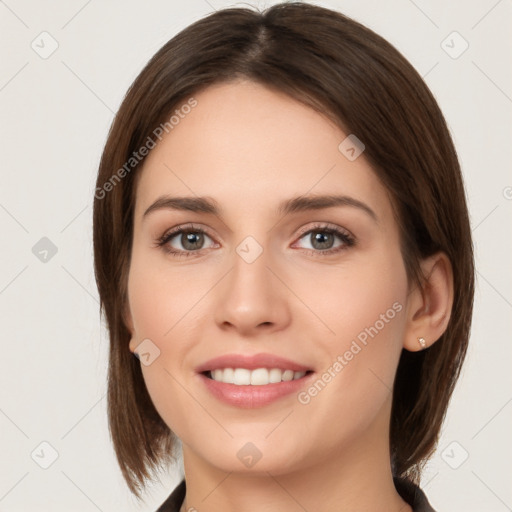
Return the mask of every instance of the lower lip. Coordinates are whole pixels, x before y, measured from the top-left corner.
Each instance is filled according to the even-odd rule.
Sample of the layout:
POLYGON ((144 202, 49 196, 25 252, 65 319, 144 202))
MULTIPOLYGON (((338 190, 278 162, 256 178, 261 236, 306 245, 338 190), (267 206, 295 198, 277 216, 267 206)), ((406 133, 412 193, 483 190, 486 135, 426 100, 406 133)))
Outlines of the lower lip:
POLYGON ((298 393, 312 377, 315 373, 310 373, 299 379, 264 385, 241 385, 229 384, 213 380, 202 374, 198 374, 209 391, 217 398, 223 402, 236 407, 245 408, 255 408, 267 405, 293 393, 298 393))

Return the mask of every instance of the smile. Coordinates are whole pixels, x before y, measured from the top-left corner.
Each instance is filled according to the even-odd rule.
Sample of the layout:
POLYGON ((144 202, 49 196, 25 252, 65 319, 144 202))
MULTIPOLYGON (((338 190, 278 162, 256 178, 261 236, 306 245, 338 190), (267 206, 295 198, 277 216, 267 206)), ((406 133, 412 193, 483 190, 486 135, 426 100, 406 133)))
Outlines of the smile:
POLYGON ((226 404, 239 408, 253 408, 262 407, 300 392, 305 387, 315 378, 316 374, 312 367, 299 362, 270 353, 243 354, 227 353, 204 362, 195 368, 195 372, 206 392, 212 397, 226 404))
POLYGON ((205 373, 206 376, 215 381, 227 384, 242 385, 260 386, 288 381, 297 380, 305 376, 307 371, 296 371, 289 369, 284 370, 277 368, 259 368, 251 370, 244 368, 220 368, 205 373))

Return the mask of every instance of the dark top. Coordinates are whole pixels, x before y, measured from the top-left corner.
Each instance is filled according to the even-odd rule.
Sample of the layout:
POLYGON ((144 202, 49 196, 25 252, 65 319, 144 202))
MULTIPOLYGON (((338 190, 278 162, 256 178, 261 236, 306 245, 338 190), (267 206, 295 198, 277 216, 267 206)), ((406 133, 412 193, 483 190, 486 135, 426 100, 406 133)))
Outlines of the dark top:
MULTIPOLYGON (((394 481, 396 489, 403 499, 413 508, 414 512, 436 512, 429 503, 424 493, 419 487, 412 483, 403 479, 399 479, 395 478, 394 481)), ((178 486, 174 490, 164 503, 160 506, 156 512, 179 512, 184 500, 186 492, 186 487, 185 480, 182 480, 178 486)))

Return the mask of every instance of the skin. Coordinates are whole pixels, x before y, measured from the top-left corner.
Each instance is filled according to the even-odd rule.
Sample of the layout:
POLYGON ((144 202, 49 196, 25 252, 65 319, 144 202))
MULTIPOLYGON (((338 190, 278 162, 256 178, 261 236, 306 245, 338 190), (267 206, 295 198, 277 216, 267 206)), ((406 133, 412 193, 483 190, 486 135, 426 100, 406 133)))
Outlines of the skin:
MULTIPOLYGON (((132 333, 131 352, 147 337, 161 352, 149 366, 141 365, 146 386, 161 417, 182 441, 187 492, 183 510, 248 511, 411 511, 393 487, 388 441, 393 381, 402 348, 421 350, 417 337, 424 337, 430 346, 446 329, 453 298, 452 272, 448 260, 442 252, 421 263, 430 281, 423 291, 408 282, 399 244, 399 231, 387 192, 363 155, 350 162, 337 148, 347 135, 325 117, 285 95, 248 81, 213 85, 195 96, 199 104, 148 154, 137 187, 126 321, 132 333), (217 401, 205 388, 194 368, 211 358, 227 353, 273 353, 313 368, 318 377, 350 348, 352 342, 367 327, 372 326, 397 302, 402 308, 308 404, 300 404, 295 393, 257 409, 243 409, 217 401), (376 220, 359 207, 343 206, 279 215, 275 211, 279 202, 303 194, 346 194, 374 210, 376 220), (191 222, 208 232, 201 247, 189 257, 174 257, 156 245, 159 238, 173 227, 191 222), (223 215, 160 209, 142 217, 147 208, 162 194, 177 196, 209 196, 221 206, 223 215), (349 232, 357 243, 326 256, 302 229, 326 222, 349 232), (249 265, 235 250, 247 236, 252 236, 264 251, 249 265), (250 441, 263 456, 250 468, 241 463, 236 453, 250 441)), ((185 252, 180 234, 166 245, 185 252)), ((334 237, 332 248, 343 246, 343 240, 334 237)))

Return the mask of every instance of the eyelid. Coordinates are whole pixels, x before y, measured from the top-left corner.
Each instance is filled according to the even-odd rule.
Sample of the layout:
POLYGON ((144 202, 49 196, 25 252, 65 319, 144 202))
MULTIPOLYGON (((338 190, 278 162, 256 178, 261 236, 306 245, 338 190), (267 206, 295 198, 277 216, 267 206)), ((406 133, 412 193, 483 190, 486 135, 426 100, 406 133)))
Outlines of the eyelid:
MULTIPOLYGON (((198 226, 191 222, 187 223, 181 224, 168 229, 157 239, 161 241, 173 234, 178 234, 182 231, 189 230, 194 231, 203 232, 213 239, 217 238, 209 231, 209 228, 198 226)), ((338 225, 323 221, 317 221, 312 225, 308 225, 301 228, 297 234, 297 238, 301 238, 302 236, 315 229, 330 229, 344 232, 348 237, 355 238, 349 230, 338 225)))
MULTIPOLYGON (((356 241, 355 237, 350 231, 343 227, 324 221, 316 221, 311 225, 303 226, 299 231, 292 246, 304 237, 308 233, 316 231, 321 231, 330 232, 343 241, 343 247, 333 248, 324 250, 302 249, 311 254, 324 256, 336 254, 346 248, 355 245, 356 241)), ((192 251, 177 250, 175 249, 170 250, 166 247, 172 238, 186 231, 197 232, 207 235, 214 243, 218 247, 218 243, 215 236, 210 233, 209 228, 199 226, 189 221, 190 223, 180 224, 165 231, 163 235, 157 239, 157 246, 163 248, 163 250, 176 257, 182 255, 190 256, 195 255, 200 255, 209 248, 192 251)))
POLYGON ((216 238, 210 233, 209 228, 203 227, 191 222, 187 223, 181 224, 175 226, 165 231, 164 234, 159 237, 158 240, 163 240, 174 234, 178 234, 182 231, 193 231, 202 232, 206 234, 211 238, 216 238))
POLYGON ((318 230, 323 230, 321 229, 329 230, 340 231, 345 234, 349 237, 355 239, 355 236, 347 229, 341 226, 327 222, 317 221, 312 224, 314 225, 309 225, 300 229, 298 234, 298 238, 302 237, 305 234, 311 231, 318 230))

